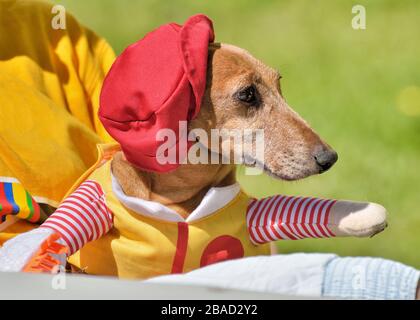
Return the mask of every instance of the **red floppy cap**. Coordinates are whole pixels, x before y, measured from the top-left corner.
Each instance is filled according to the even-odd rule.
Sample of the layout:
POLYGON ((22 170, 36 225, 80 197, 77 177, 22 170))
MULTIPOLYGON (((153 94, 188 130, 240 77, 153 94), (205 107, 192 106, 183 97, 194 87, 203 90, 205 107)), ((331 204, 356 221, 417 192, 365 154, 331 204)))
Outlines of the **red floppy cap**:
POLYGON ((157 172, 167 172, 177 168, 179 163, 160 164, 157 159, 159 146, 166 142, 159 141, 156 136, 160 129, 171 129, 176 135, 176 143, 170 148, 176 148, 178 157, 180 136, 179 131, 179 121, 188 121, 196 117, 199 111, 206 85, 206 81, 208 50, 209 43, 214 41, 214 33, 211 20, 204 15, 196 15, 189 18, 183 26, 173 23, 164 25, 146 35, 143 39, 131 45, 117 58, 104 81, 100 98, 99 116, 108 133, 119 143, 128 161, 140 169, 157 172))

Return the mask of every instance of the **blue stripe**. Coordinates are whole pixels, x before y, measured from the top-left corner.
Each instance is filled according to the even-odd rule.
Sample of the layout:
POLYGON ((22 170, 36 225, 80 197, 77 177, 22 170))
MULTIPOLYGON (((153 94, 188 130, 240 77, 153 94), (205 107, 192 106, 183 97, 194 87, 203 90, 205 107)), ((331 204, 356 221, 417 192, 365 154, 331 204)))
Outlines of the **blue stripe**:
POLYGON ((12 183, 4 183, 4 189, 6 197, 9 203, 13 208, 12 214, 14 215, 18 214, 20 209, 18 205, 15 202, 13 195, 13 188, 12 183))

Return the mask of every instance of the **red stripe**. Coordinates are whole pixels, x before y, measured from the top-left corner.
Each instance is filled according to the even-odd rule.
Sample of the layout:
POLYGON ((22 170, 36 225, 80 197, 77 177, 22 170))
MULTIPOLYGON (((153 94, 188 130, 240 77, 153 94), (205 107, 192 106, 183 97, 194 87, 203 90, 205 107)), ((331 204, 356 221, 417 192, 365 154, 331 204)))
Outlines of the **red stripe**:
POLYGON ((34 210, 32 218, 29 221, 34 223, 39 221, 40 217, 40 207, 38 203, 31 197, 31 201, 33 209, 34 210))
MULTIPOLYGON (((279 206, 281 205, 281 209, 278 215, 276 212, 276 218, 274 219, 278 219, 275 222, 282 233, 283 232, 289 239, 294 240, 298 239, 297 238, 288 232, 283 226, 283 215, 287 205, 293 197, 289 197, 285 196, 285 200, 283 199, 278 202, 275 210, 277 211, 279 210, 279 206)), ((283 239, 281 235, 275 230, 277 235, 278 235, 279 239, 283 239)))
POLYGON ((4 187, 4 183, 0 182, 0 202, 2 209, 1 208, 1 213, 2 215, 11 214, 13 211, 13 207, 8 201, 5 194, 4 187))
POLYGON ((314 199, 305 198, 304 198, 302 202, 301 202, 297 211, 296 219, 296 223, 301 227, 308 236, 310 238, 312 238, 311 232, 308 230, 305 224, 305 218, 308 213, 307 210, 308 206, 310 205, 313 200, 314 199), (302 210, 302 212, 301 223, 299 223, 300 210, 302 210), (303 208, 302 209, 302 205, 308 200, 309 199, 309 200, 303 208))
POLYGON ((255 227, 255 231, 261 240, 259 243, 263 243, 266 242, 266 239, 262 234, 260 230, 261 227, 259 221, 260 223, 261 215, 265 214, 264 213, 264 211, 271 199, 270 198, 266 198, 264 202, 263 200, 264 204, 263 207, 260 209, 258 214, 255 219, 256 221, 255 227))
POLYGON ((257 205, 255 209, 253 210, 250 220, 249 226, 253 226, 254 225, 254 221, 256 217, 257 213, 258 215, 259 209, 260 207, 263 202, 263 198, 262 200, 257 201, 257 205))
POLYGON ((105 232, 108 232, 111 227, 112 227, 113 223, 113 216, 110 212, 109 208, 107 207, 105 202, 101 199, 102 200, 99 200, 95 203, 98 205, 105 220, 106 225, 106 229, 105 232))
MULTIPOLYGON (((65 201, 76 206, 80 209, 82 214, 84 213, 90 217, 93 223, 93 226, 96 232, 96 236, 98 237, 102 236, 101 235, 98 222, 96 220, 94 215, 93 215, 87 210, 80 206, 80 203, 77 202, 70 198, 65 201)), ((71 197, 77 200, 77 201, 81 201, 80 198, 79 198, 74 195, 71 197)), ((95 214, 98 214, 98 212, 94 211, 95 214)))
POLYGON ((293 204, 290 209, 290 220, 292 217, 293 211, 295 212, 294 219, 292 223, 293 226, 295 227, 296 231, 300 237, 305 238, 307 238, 301 231, 299 228, 297 221, 298 221, 299 213, 301 207, 306 198, 304 198, 298 197, 298 201, 300 200, 299 204, 297 206, 296 210, 292 209, 295 207, 296 203, 293 204))
POLYGON ((250 213, 253 209, 258 203, 256 199, 252 199, 247 208, 246 214, 246 218, 247 226, 250 226, 251 217, 250 213))
POLYGON ((249 235, 251 239, 254 244, 261 244, 262 242, 255 237, 255 232, 256 234, 255 227, 253 227, 249 226, 248 229, 249 235))
POLYGON ((178 234, 176 250, 173 262, 172 270, 171 273, 182 273, 183 271, 185 259, 187 251, 188 241, 188 224, 184 222, 179 222, 178 225, 178 234))
POLYGON ((254 243, 259 243, 255 237, 254 231, 255 233, 255 231, 253 227, 254 225, 254 221, 256 216, 263 201, 262 200, 258 200, 257 202, 257 206, 256 207, 252 213, 248 227, 249 232, 252 240, 254 243))
MULTIPOLYGON (((63 215, 67 216, 73 220, 74 220, 75 224, 76 224, 81 228, 84 233, 86 237, 87 241, 90 241, 89 231, 86 228, 77 218, 78 217, 80 217, 88 226, 89 224, 84 216, 77 215, 73 213, 75 212, 66 212, 58 211, 58 210, 54 213, 54 217, 57 214, 63 215)), ((59 207, 62 208, 64 208, 64 206, 59 207)), ((92 235, 92 232, 91 233, 92 235)))
POLYGON ((290 233, 284 228, 283 223, 285 223, 284 218, 284 213, 287 206, 291 199, 292 201, 293 197, 287 197, 282 206, 278 221, 277 220, 278 226, 286 235, 288 237, 292 240, 297 240, 297 239, 294 235, 290 233))
MULTIPOLYGON (((66 244, 70 251, 69 254, 70 255, 77 251, 77 248, 73 248, 73 246, 71 243, 70 239, 57 229, 56 226, 60 227, 62 229, 68 234, 71 236, 72 233, 64 226, 59 222, 55 220, 53 221, 48 220, 45 224, 42 225, 43 228, 49 228, 60 234, 60 235, 66 243, 66 244)), ((77 242, 75 242, 74 245, 77 246, 77 242)))
POLYGON ((269 231, 271 224, 271 220, 269 223, 268 219, 271 210, 275 202, 277 201, 278 197, 279 196, 273 196, 271 200, 273 201, 268 205, 268 206, 265 212, 264 222, 263 224, 265 233, 267 237, 270 241, 274 241, 277 239, 274 239, 269 231))
POLYGON ((281 220, 287 227, 286 229, 290 230, 291 233, 287 232, 286 234, 293 240, 299 239, 299 236, 295 234, 292 228, 289 228, 290 224, 290 216, 289 218, 290 208, 292 208, 294 206, 294 202, 299 198, 293 197, 291 195, 285 203, 282 209, 281 218, 282 216, 281 220), (291 205, 290 205, 288 210, 286 211, 287 206, 290 201, 292 201, 291 205))
POLYGON ((331 207, 336 203, 336 200, 332 201, 331 202, 328 206, 326 210, 326 214, 325 215, 323 224, 328 232, 330 237, 335 237, 335 235, 330 229, 328 226, 329 219, 331 207))
POLYGON ((101 194, 96 187, 91 185, 91 183, 84 182, 86 183, 81 184, 77 190, 76 189, 76 193, 78 190, 84 190, 90 193, 92 198, 90 199, 92 200, 97 199, 101 194))
MULTIPOLYGON (((86 197, 88 196, 80 192, 80 195, 77 194, 77 190, 76 193, 71 196, 83 203, 87 206, 94 212, 97 214, 98 214, 98 220, 99 220, 103 230, 104 233, 107 229, 104 222, 99 216, 104 214, 98 206, 94 206, 94 203, 96 203, 95 199, 91 199, 90 198, 91 202, 89 202, 82 198, 82 196, 86 197)), ((99 235, 99 231, 98 229, 98 233, 99 235)))
MULTIPOLYGON (((312 239, 315 235, 316 238, 316 234, 312 229, 310 231, 309 229, 306 224, 306 218, 309 214, 309 218, 308 221, 310 222, 311 220, 310 213, 308 210, 312 203, 314 202, 315 198, 311 198, 306 205, 302 214, 301 224, 305 231, 312 239), (311 231, 312 230, 312 233, 311 231)), ((309 223, 308 224, 309 226, 309 223)))
POLYGON ((265 239, 262 234, 260 230, 260 222, 261 216, 264 212, 264 209, 267 205, 269 201, 270 203, 270 198, 266 198, 261 201, 261 205, 263 202, 264 204, 261 209, 259 207, 254 219, 255 223, 253 225, 253 229, 260 239, 260 241, 257 240, 256 242, 259 243, 264 243, 265 239))
MULTIPOLYGON (((271 215, 271 219, 272 220, 268 221, 269 225, 273 225, 276 221, 275 220, 276 214, 278 207, 282 201, 284 197, 285 196, 279 195, 277 196, 275 196, 275 200, 273 202, 271 206, 272 208, 273 214, 271 215)), ((268 215, 269 217, 269 214, 268 215)))
POLYGON ((113 224, 112 217, 112 216, 109 212, 109 210, 104 201, 101 199, 96 202, 97 207, 98 206, 101 213, 102 219, 105 224, 105 228, 104 233, 106 233, 111 229, 113 224))
POLYGON ((81 217, 82 216, 85 215, 89 217, 91 221, 89 224, 92 230, 91 240, 94 240, 95 233, 96 233, 96 237, 99 237, 100 236, 98 223, 96 221, 95 217, 89 212, 82 207, 81 207, 79 202, 74 200, 70 198, 69 197, 66 201, 67 204, 71 204, 75 206, 77 207, 75 208, 70 208, 79 212, 81 217))
MULTIPOLYGON (((290 220, 291 210, 293 207, 295 203, 299 198, 300 197, 296 197, 290 196, 291 203, 286 212, 285 213, 285 218, 283 219, 286 224, 288 225, 290 224, 290 220)), ((287 208, 287 205, 284 207, 287 208)))
MULTIPOLYGON (((66 232, 68 232, 77 247, 80 241, 82 247, 85 244, 83 238, 83 237, 79 230, 69 221, 63 218, 59 215, 55 215, 51 220, 48 221, 51 223, 57 223, 57 219, 58 220, 60 224, 64 226, 64 224, 68 225, 71 229, 65 229, 66 232)), ((76 247, 75 249, 76 251, 82 248, 76 247)))
POLYGON ((318 205, 322 200, 323 199, 317 199, 313 205, 311 210, 309 222, 309 226, 313 232, 316 236, 316 237, 320 238, 323 236, 321 235, 320 235, 314 227, 315 222, 312 220, 314 220, 316 208, 318 205))
POLYGON ((284 196, 280 196, 280 199, 278 200, 273 212, 274 221, 273 219, 270 223, 271 230, 277 238, 278 239, 284 239, 283 236, 280 235, 276 229, 275 230, 274 224, 278 225, 280 229, 281 222, 280 219, 280 214, 279 217, 279 221, 276 221, 276 219, 279 207, 284 200, 285 197, 284 196))
MULTIPOLYGON (((76 212, 77 210, 72 207, 68 206, 65 201, 57 210, 57 211, 61 208, 63 208, 73 212, 75 216, 80 217, 86 224, 90 229, 90 230, 86 230, 87 231, 86 235, 88 239, 89 242, 92 241, 93 237, 93 229, 95 228, 93 224, 82 214, 84 213, 80 211, 76 212), (89 232, 89 231, 90 231, 90 235, 89 232)), ((68 214, 67 212, 63 212, 63 214, 68 214)), ((83 227, 84 227, 82 224, 80 225, 83 227)))
POLYGON ((100 196, 104 194, 104 192, 100 184, 95 181, 91 180, 87 180, 80 186, 85 187, 92 188, 97 194, 98 195, 100 196))
POLYGON ((318 211, 317 222, 318 229, 319 229, 324 237, 329 237, 329 236, 324 230, 322 227, 321 222, 321 217, 322 211, 328 201, 329 200, 322 200, 322 203, 318 211))
MULTIPOLYGON (((282 222, 283 215, 285 208, 292 197, 282 196, 282 199, 279 200, 275 209, 276 214, 275 217, 279 216, 278 217, 278 220, 274 221, 277 225, 281 232, 285 234, 289 239, 293 240, 297 239, 287 231, 282 225, 283 221, 282 222), (277 213, 279 209, 280 205, 282 205, 281 210, 281 211, 278 215, 277 213)), ((283 237, 278 233, 276 229, 272 225, 272 229, 278 237, 278 239, 283 239, 283 237)))
POLYGON ((290 233, 283 225, 279 224, 278 227, 282 233, 283 232, 288 238, 289 236, 290 240, 298 240, 298 238, 297 238, 292 234, 290 234, 290 233))

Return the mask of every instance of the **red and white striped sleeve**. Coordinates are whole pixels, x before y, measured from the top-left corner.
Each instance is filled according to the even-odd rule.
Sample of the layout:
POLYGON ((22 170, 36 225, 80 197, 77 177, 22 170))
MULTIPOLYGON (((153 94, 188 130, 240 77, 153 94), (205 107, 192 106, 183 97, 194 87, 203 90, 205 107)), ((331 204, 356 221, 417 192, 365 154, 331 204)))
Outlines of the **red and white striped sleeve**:
POLYGON ((247 224, 250 237, 253 243, 260 244, 278 240, 295 240, 307 238, 326 238, 335 236, 328 226, 330 210, 336 200, 277 195, 268 198, 251 200, 247 210, 247 224))
POLYGON ((68 256, 81 249, 86 244, 99 238, 107 233, 113 227, 113 219, 112 214, 106 204, 104 192, 99 184, 94 181, 89 180, 84 182, 68 197, 64 200, 53 214, 42 224, 40 228, 48 228, 57 232, 62 238, 68 247, 69 251, 68 256))

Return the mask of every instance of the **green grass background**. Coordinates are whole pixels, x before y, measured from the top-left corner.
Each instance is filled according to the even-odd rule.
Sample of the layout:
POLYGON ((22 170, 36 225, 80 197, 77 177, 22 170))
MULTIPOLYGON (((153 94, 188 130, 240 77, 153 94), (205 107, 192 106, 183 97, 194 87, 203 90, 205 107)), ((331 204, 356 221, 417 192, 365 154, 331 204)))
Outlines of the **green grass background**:
POLYGON ((342 255, 364 255, 379 256, 398 260, 420 268, 420 11, 420 1, 363 0, 317 1, 312 0, 272 1, 251 0, 235 1, 216 0, 208 1, 104 0, 62 0, 53 2, 62 4, 82 22, 108 40, 118 54, 126 46, 161 24, 173 21, 181 23, 189 16, 196 13, 205 13, 214 20, 217 41, 230 43, 243 47, 268 64, 280 70, 283 75, 282 88, 288 103, 306 119, 339 153, 339 160, 332 170, 322 175, 291 183, 276 181, 266 176, 252 177, 240 174, 240 180, 246 190, 259 197, 280 193, 298 195, 307 195, 378 202, 389 210, 389 228, 383 233, 371 239, 333 239, 286 241, 279 243, 279 252, 332 252, 342 255), (351 28, 351 7, 356 4, 364 5, 367 12, 367 29, 356 31, 351 28))

